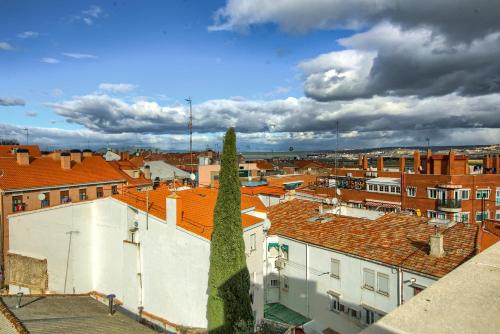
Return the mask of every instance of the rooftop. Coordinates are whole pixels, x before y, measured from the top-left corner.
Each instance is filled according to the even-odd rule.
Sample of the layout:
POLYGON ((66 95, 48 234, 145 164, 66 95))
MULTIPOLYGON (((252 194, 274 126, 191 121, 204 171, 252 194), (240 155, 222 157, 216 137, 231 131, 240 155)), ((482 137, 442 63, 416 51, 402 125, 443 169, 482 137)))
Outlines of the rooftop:
POLYGON ((119 312, 115 312, 112 316, 108 315, 108 310, 107 306, 95 300, 89 296, 80 296, 76 295, 58 296, 44 295, 46 296, 26 296, 21 298, 21 308, 16 308, 17 296, 3 296, 2 299, 6 307, 0 315, 0 318, 4 318, 0 324, 4 322, 7 311, 15 316, 14 321, 16 321, 30 333, 34 334, 41 333, 45 334, 48 333, 54 334, 63 333, 108 333, 110 334, 155 333, 155 331, 143 325, 131 318, 119 312))
MULTIPOLYGON (((178 191, 177 194, 179 196, 182 214, 178 217, 177 226, 204 237, 210 241, 213 227, 213 215, 218 193, 216 189, 202 188, 196 188, 188 190, 178 191)), ((158 188, 149 192, 149 213, 154 216, 162 220, 166 220, 166 197, 172 193, 164 184, 158 188)), ((128 189, 128 191, 112 197, 130 205, 142 211, 146 211, 146 192, 141 192, 134 189, 128 189)), ((260 212, 266 212, 266 209, 258 197, 242 194, 241 199, 241 210, 253 209, 260 212)), ((249 227, 264 220, 248 214, 242 213, 242 224, 243 228, 249 227)))
POLYGON ((133 185, 135 186, 151 184, 152 181, 145 178, 143 172, 141 172, 139 168, 132 162, 128 160, 117 160, 113 161, 108 161, 108 164, 116 170, 120 174, 122 178, 126 180, 128 185, 133 185), (136 178, 130 176, 126 171, 132 171, 136 170, 139 172, 139 176, 136 178))
POLYGON ((318 217, 318 203, 296 199, 269 207, 268 217, 271 222, 271 226, 268 235, 278 235, 295 239, 300 241, 395 266, 401 266, 406 269, 435 277, 442 277, 475 254, 476 246, 477 226, 472 224, 457 224, 448 228, 439 228, 444 237, 444 244, 445 256, 439 258, 430 256, 428 243, 430 237, 434 232, 434 226, 427 223, 427 218, 391 213, 372 220, 325 213, 323 217, 328 218, 323 223, 311 222, 312 218, 318 217))
POLYGON ((19 149, 27 149, 29 153, 30 156, 34 156, 39 157, 41 156, 41 152, 38 145, 0 145, 0 157, 15 157, 15 153, 12 152, 19 149))
POLYGON ((0 158, 0 189, 6 190, 23 189, 57 186, 61 186, 115 181, 117 182, 124 181, 124 177, 114 169, 100 156, 83 157, 81 163, 71 162, 71 169, 65 170, 61 168, 61 162, 49 156, 45 157, 30 157, 30 163, 27 165, 19 165, 15 157, 9 158, 0 158))
POLYGON ((412 333, 418 334, 451 333, 497 333, 500 327, 500 242, 479 254, 417 295, 395 310, 385 316, 380 320, 361 333, 365 334, 412 333))

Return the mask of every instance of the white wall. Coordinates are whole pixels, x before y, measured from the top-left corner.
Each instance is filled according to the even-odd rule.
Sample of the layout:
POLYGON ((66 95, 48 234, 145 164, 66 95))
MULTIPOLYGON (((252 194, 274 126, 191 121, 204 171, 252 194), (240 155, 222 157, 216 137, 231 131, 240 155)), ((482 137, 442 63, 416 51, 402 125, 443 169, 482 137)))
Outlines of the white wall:
MULTIPOLYGON (((146 214, 112 198, 106 198, 88 202, 72 204, 13 215, 9 218, 11 252, 39 258, 46 258, 48 262, 49 288, 51 292, 64 292, 64 279, 68 262, 68 275, 66 293, 96 291, 106 294, 114 294, 124 303, 124 307, 135 313, 138 306, 143 305, 144 310, 177 324, 193 327, 207 327, 206 310, 210 246, 210 241, 149 215, 146 222, 146 214), (138 221, 138 229, 134 237, 135 243, 123 242, 129 238, 129 228, 133 226, 134 221, 138 221), (70 256, 68 260, 69 231, 79 231, 73 235, 70 256)), ((248 254, 247 261, 254 291, 255 307, 258 319, 263 318, 263 251, 264 239, 262 224, 245 231, 244 238, 247 243, 251 234, 256 233, 257 249, 248 254)))
MULTIPOLYGON (((381 314, 390 312, 398 306, 399 294, 398 289, 399 285, 398 272, 395 268, 330 250, 310 245, 280 236, 269 236, 266 243, 276 243, 288 245, 289 249, 289 259, 284 269, 277 271, 274 267, 274 262, 279 254, 275 251, 268 253, 266 289, 266 303, 279 302, 291 309, 318 322, 325 328, 329 327, 340 333, 357 333, 364 327, 365 317, 361 304, 367 305, 374 309, 379 310, 381 314), (389 296, 363 288, 363 268, 375 270, 375 280, 377 273, 386 274, 389 278, 389 296), (326 292, 333 291, 340 294, 340 303, 346 307, 361 311, 360 318, 354 318, 345 313, 338 313, 330 311, 330 297, 326 292), (278 276, 283 284, 283 275, 288 278, 289 290, 285 291, 282 286, 278 289, 269 287, 269 278, 278 276), (340 261, 340 279, 335 278, 330 275, 332 258, 340 261)), ((403 277, 404 285, 403 292, 405 301, 413 296, 410 279, 415 277, 416 283, 429 287, 435 280, 417 274, 404 272, 403 277)))

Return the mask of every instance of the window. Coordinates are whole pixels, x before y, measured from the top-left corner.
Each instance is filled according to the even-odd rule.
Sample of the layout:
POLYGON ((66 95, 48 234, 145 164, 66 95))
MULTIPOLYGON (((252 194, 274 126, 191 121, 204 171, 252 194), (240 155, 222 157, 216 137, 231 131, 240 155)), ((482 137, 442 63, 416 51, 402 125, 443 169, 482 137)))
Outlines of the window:
POLYGON ((79 199, 82 201, 87 199, 86 189, 79 189, 79 199))
POLYGON ((255 233, 250 235, 250 250, 251 252, 256 250, 256 235, 255 233))
POLYGON ((500 188, 496 188, 496 206, 500 206, 500 188))
POLYGON ((387 186, 384 186, 384 190, 385 192, 389 192, 389 186, 385 185, 387 186))
POLYGON ((400 192, 401 194, 401 190, 400 186, 396 186, 395 188, 395 192, 399 194, 400 192))
POLYGON ((413 296, 415 296, 421 292, 422 290, 423 292, 423 288, 421 287, 413 286, 413 296))
POLYGON ((118 193, 118 189, 117 185, 114 185, 110 188, 112 189, 112 193, 113 195, 117 195, 118 193))
POLYGON ((50 193, 48 192, 44 193, 43 192, 44 198, 42 201, 41 199, 41 208, 49 207, 50 205, 50 193))
POLYGON ((373 189, 374 191, 378 191, 378 185, 373 185, 373 189))
POLYGON ((62 204, 71 202, 71 199, 69 195, 69 190, 65 190, 60 192, 60 203, 62 204))
POLYGON ((432 199, 436 199, 437 197, 437 189, 433 188, 429 188, 427 189, 428 193, 428 198, 432 199))
POLYGON ((469 200, 470 196, 470 190, 468 189, 463 189, 459 190, 460 194, 460 198, 458 199, 465 200, 469 200))
POLYGON ((489 212, 488 210, 486 211, 477 211, 476 214, 476 222, 480 222, 484 220, 482 219, 488 219, 489 217, 489 212))
POLYGON ((340 304, 340 302, 339 297, 335 295, 329 294, 330 299, 330 303, 329 307, 330 311, 338 313, 338 312, 343 311, 343 305, 340 304))
POLYGON ((462 222, 464 223, 469 221, 469 213, 467 212, 461 212, 459 213, 454 213, 453 218, 455 222, 462 222))
POLYGON ((476 192, 476 199, 489 199, 490 190, 488 189, 477 189, 476 192))
POLYGON ((385 274, 381 273, 377 273, 377 292, 383 295, 388 296, 389 294, 389 276, 385 274))
POLYGON ((96 194, 97 198, 101 198, 104 197, 103 187, 97 187, 96 190, 96 194))
POLYGON ((368 269, 364 268, 366 269, 363 269, 363 287, 370 290, 374 290, 375 284, 375 272, 372 270, 368 269))
POLYGON ((279 283, 278 279, 271 279, 270 282, 270 286, 273 287, 279 287, 279 283))
POLYGON ((358 311, 354 309, 349 309, 349 315, 354 318, 358 318, 358 311))
POLYGON ((282 276, 283 282, 283 289, 284 291, 288 291, 289 287, 288 281, 288 277, 286 276, 282 276))
POLYGON ((12 210, 13 212, 17 212, 24 211, 25 207, 24 208, 23 197, 22 195, 17 195, 19 196, 13 196, 12 199, 12 210))
POLYGON ((495 219, 495 220, 499 221, 500 219, 500 210, 496 210, 495 219))
POLYGON ((416 187, 407 187, 407 196, 410 197, 416 197, 416 187))
POLYGON ((331 266, 330 275, 331 277, 339 279, 340 277, 340 261, 335 259, 331 259, 331 266))
POLYGON ((374 189, 373 190, 373 185, 369 184, 368 187, 369 191, 373 191, 374 189))
POLYGON ((433 218, 442 219, 442 220, 446 219, 446 214, 443 212, 438 211, 428 210, 428 216, 429 218, 433 218))
POLYGON ((375 321, 375 312, 372 311, 366 308, 362 308, 364 309, 364 318, 363 320, 365 324, 370 325, 374 323, 375 321))

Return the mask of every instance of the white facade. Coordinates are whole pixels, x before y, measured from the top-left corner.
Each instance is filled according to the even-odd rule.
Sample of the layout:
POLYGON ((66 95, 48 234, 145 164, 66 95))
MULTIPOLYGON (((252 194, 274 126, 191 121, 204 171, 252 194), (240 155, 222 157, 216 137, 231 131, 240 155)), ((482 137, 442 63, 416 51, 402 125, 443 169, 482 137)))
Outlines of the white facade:
POLYGON ((436 279, 407 271, 400 272, 398 268, 301 242, 281 236, 267 236, 267 255, 265 303, 279 303, 313 320, 309 325, 304 326, 306 333, 319 333, 326 328, 330 328, 340 333, 356 333, 369 324, 397 307, 401 302, 409 299, 420 289, 430 286, 436 279), (276 268, 276 259, 285 259, 281 271, 276 268), (365 286, 371 273, 373 273, 373 288, 365 286), (288 252, 284 251, 283 246, 288 246, 288 252))
MULTIPOLYGON (((140 305, 144 310, 178 325, 206 328, 207 285, 209 265, 210 241, 175 225, 169 218, 166 222, 112 198, 107 198, 87 202, 71 204, 13 215, 9 217, 10 237, 10 252, 48 260, 49 292, 60 293, 83 293, 94 291, 106 294, 115 294, 123 303, 123 307, 136 314, 140 305), (137 230, 131 235, 136 225, 137 230)), ((247 262, 251 279, 255 313, 258 322, 263 316, 263 248, 264 242, 263 223, 245 229, 244 237, 247 248, 247 262), (248 244, 255 239, 255 248, 248 244)), ((10 286, 11 292, 17 292, 18 288, 10 286)))

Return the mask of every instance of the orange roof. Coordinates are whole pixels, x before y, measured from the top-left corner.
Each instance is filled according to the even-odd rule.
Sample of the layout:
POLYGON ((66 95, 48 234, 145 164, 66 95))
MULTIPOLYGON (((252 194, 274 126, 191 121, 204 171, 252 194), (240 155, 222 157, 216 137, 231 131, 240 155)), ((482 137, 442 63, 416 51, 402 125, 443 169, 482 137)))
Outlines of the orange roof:
POLYGON ((263 186, 247 187, 241 187, 241 193, 244 194, 253 195, 257 195, 261 194, 268 195, 281 196, 286 194, 286 191, 281 187, 277 186, 261 185, 263 186))
MULTIPOLYGON (((215 206, 218 192, 214 189, 204 188, 196 188, 189 190, 185 190, 177 192, 182 213, 177 222, 178 226, 203 237, 210 241, 213 227, 213 213, 215 206)), ((166 220, 166 197, 172 193, 165 185, 161 185, 160 187, 149 192, 149 213, 162 220, 166 220)), ((139 192, 134 189, 128 189, 125 193, 113 196, 113 197, 138 209, 146 212, 146 192, 139 192)), ((241 200, 241 210, 253 208, 257 211, 265 210, 265 208, 259 199, 254 196, 242 195, 241 200)), ((242 224, 243 228, 262 222, 262 219, 254 216, 242 213, 242 224)))
POLYGON ((30 156, 34 156, 39 157, 41 156, 41 152, 38 145, 0 145, 0 157, 15 157, 15 154, 12 153, 13 150, 20 149, 27 149, 29 153, 30 156))
POLYGON ((315 183, 317 178, 317 175, 295 174, 297 175, 275 176, 270 176, 266 177, 267 181, 270 186, 276 186, 283 187, 284 183, 299 181, 303 181, 303 184, 299 187, 304 187, 309 185, 315 183))
POLYGON ((50 157, 30 157, 30 164, 21 166, 17 162, 16 158, 0 158, 0 189, 7 190, 37 188, 74 185, 90 183, 119 182, 124 182, 124 177, 116 171, 100 156, 93 156, 91 157, 83 157, 81 163, 72 162, 72 167, 68 170, 61 169, 61 162, 50 157))
POLYGON ((256 161, 256 165, 258 169, 265 170, 273 170, 274 168, 273 164, 270 164, 272 163, 266 161, 260 160, 261 161, 256 161))
POLYGON ((332 219, 325 222, 310 222, 309 219, 318 216, 318 203, 310 201, 293 200, 270 207, 268 217, 271 222, 271 226, 268 235, 280 235, 323 247, 391 265, 437 277, 441 277, 454 269, 475 254, 477 226, 473 224, 457 224, 443 231, 445 256, 440 258, 428 256, 429 248, 428 244, 430 236, 434 233, 434 226, 427 223, 427 218, 391 213, 374 220, 333 215, 324 213, 324 217, 332 219))
POLYGON ((485 221, 480 231, 479 238, 479 244, 481 252, 488 248, 494 244, 500 241, 500 223, 495 221, 489 220, 485 220, 485 221))
POLYGON ((294 165, 301 169, 306 168, 324 168, 327 166, 322 163, 317 161, 307 160, 296 160, 298 161, 293 161, 294 165))
POLYGON ((147 185, 152 183, 152 181, 145 178, 144 175, 136 165, 132 162, 128 160, 120 160, 118 161, 108 161, 107 163, 112 167, 126 180, 128 185, 132 185, 136 186, 143 185, 147 185), (138 178, 134 178, 125 172, 125 170, 138 170, 140 174, 138 178))

